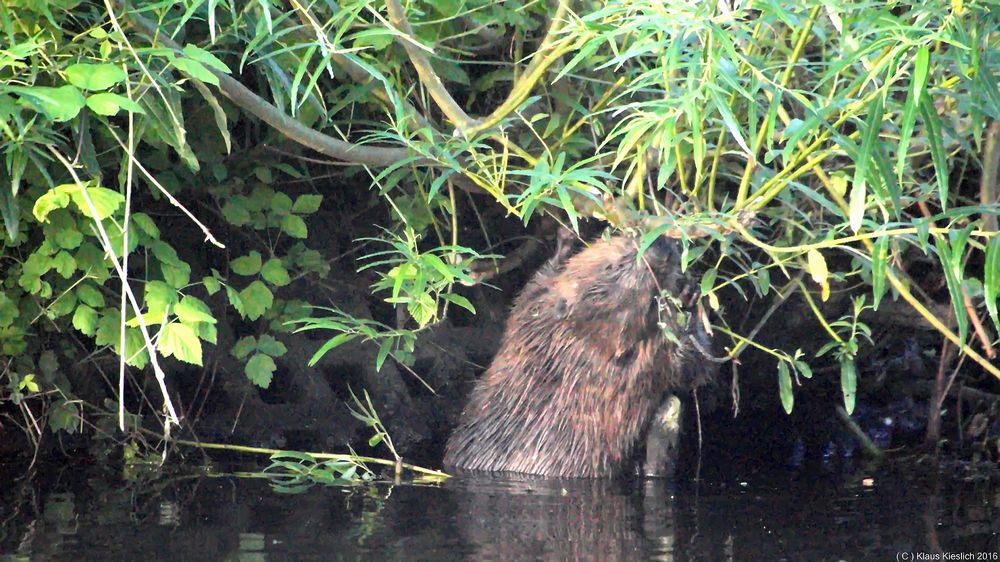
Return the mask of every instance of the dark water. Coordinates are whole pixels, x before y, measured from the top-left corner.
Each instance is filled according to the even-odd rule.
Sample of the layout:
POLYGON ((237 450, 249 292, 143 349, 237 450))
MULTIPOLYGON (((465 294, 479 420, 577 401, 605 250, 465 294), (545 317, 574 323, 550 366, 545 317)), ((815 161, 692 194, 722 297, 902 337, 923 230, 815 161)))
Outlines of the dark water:
POLYGON ((835 479, 829 476, 775 475, 767 483, 750 481, 672 487, 660 482, 557 481, 461 477, 438 486, 380 484, 354 488, 314 488, 301 495, 274 494, 265 480, 182 476, 121 480, 65 468, 44 482, 4 479, 0 508, 0 560, 547 560, 920 560, 1000 560, 1000 489, 995 484, 968 482, 937 483, 908 481, 897 476, 874 476, 874 481, 835 479), (936 553, 972 557, 934 558, 936 553))

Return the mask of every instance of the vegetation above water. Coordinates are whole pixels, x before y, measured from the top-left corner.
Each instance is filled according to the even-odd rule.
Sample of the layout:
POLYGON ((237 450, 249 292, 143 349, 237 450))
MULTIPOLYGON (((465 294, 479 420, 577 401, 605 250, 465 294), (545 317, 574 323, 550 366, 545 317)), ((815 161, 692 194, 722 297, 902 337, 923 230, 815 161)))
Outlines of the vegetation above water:
MULTIPOLYGON (((732 359, 752 349, 754 372, 744 374, 744 402, 777 395, 788 413, 813 376, 833 382, 847 414, 853 411, 873 365, 891 363, 877 353, 914 344, 902 364, 930 363, 928 439, 937 443, 949 389, 967 388, 980 393, 959 429, 987 459, 999 456, 997 343, 1000 242, 997 232, 1000 148, 1000 19, 990 2, 676 2, 364 1, 341 3, 52 1, 8 0, 0 11, 0 211, 5 229, 0 254, 0 403, 5 422, 21 427, 26 450, 81 431, 115 437, 142 426, 197 428, 203 415, 209 436, 260 418, 259 428, 314 423, 325 402, 334 410, 349 382, 362 383, 394 415, 393 430, 413 423, 415 396, 453 384, 461 372, 421 366, 421 342, 439 329, 475 325, 470 313, 504 311, 484 283, 501 283, 537 255, 558 222, 585 236, 594 222, 643 231, 644 244, 663 234, 682 240, 684 265, 699 281, 719 349, 732 359), (339 369, 308 369, 338 353, 364 359, 355 381, 337 380, 339 369), (302 416, 272 408, 293 393, 302 416)), ((921 383, 923 369, 888 369, 894 377, 921 383)), ((336 418, 321 418, 326 431, 338 431, 336 418)), ((740 395, 733 362, 732 395, 740 395)))

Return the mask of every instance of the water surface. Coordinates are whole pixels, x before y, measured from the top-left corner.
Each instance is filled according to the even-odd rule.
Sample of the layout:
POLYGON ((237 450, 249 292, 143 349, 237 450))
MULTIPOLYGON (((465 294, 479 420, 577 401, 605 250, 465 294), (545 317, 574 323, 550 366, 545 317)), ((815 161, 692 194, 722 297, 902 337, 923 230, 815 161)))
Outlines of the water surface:
POLYGON ((1000 491, 986 482, 919 482, 889 475, 840 479, 827 475, 775 474, 767 482, 739 480, 674 487, 660 481, 568 481, 462 476, 437 486, 379 484, 353 488, 315 487, 300 495, 277 494, 261 479, 180 476, 125 481, 65 469, 50 479, 9 483, 2 492, 0 551, 3 560, 581 560, 897 560, 900 553, 976 553, 980 560, 996 560, 1000 547, 1000 491))

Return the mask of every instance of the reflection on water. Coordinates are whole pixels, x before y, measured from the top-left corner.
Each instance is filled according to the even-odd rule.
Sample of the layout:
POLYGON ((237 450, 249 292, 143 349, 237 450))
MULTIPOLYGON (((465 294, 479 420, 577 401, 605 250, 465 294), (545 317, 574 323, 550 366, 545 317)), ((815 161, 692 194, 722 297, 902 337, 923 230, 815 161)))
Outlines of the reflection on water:
POLYGON ((1000 495, 996 486, 972 483, 928 484, 901 481, 896 477, 857 485, 832 482, 827 478, 775 478, 779 485, 750 482, 674 488, 661 481, 540 480, 527 478, 459 477, 440 486, 378 485, 365 488, 316 488, 296 496, 274 494, 264 481, 229 478, 163 478, 141 485, 113 482, 68 471, 53 482, 6 484, 0 492, 0 560, 438 560, 895 560, 897 553, 1000 552, 1000 495))

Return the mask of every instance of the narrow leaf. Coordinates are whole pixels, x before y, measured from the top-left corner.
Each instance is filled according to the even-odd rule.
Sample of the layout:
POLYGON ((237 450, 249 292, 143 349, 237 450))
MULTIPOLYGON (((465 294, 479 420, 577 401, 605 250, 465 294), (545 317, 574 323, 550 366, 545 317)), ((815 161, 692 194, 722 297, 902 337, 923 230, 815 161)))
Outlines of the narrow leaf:
POLYGON ((778 373, 779 391, 782 404, 786 414, 791 414, 794 404, 794 397, 792 387, 792 382, 787 363, 784 361, 779 361, 778 366, 778 373))

